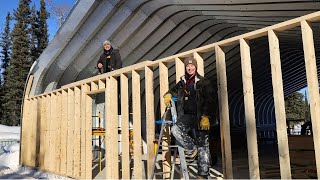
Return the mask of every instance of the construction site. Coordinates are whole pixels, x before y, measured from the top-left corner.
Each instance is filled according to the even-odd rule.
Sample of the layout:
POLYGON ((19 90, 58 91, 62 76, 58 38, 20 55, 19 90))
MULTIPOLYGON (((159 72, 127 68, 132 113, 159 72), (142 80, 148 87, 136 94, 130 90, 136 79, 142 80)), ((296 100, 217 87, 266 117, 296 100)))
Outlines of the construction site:
POLYGON ((186 73, 184 58, 193 57, 197 63, 197 73, 209 79, 216 93, 212 94, 217 100, 211 110, 216 113, 217 124, 210 124, 210 179, 318 179, 320 174, 320 101, 319 93, 320 48, 320 2, 315 0, 236 0, 165 0, 78 0, 66 20, 48 46, 31 68, 24 93, 22 113, 20 160, 21 165, 76 179, 196 179, 198 174, 197 159, 191 162, 185 162, 183 152, 179 147, 170 149, 173 142, 170 127, 176 118, 171 108, 170 115, 164 116, 168 110, 163 97, 180 79, 186 73), (309 96, 311 120, 307 122, 301 119, 291 120, 286 117, 285 97, 304 88, 309 96), (103 50, 103 44, 107 39, 113 48, 119 49, 123 67, 106 73, 99 73, 97 62, 103 50), (305 129, 298 131, 290 128, 292 123, 301 125, 305 129), (170 122, 165 128, 161 128, 165 120, 170 122))

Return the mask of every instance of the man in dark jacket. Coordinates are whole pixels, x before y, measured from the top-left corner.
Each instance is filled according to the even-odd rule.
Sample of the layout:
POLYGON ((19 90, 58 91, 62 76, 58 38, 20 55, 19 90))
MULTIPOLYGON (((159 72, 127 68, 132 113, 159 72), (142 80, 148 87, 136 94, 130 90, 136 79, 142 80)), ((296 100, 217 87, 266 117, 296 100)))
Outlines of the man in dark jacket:
POLYGON ((111 45, 110 41, 107 40, 103 42, 104 51, 101 55, 98 61, 97 66, 98 68, 100 73, 106 73, 114 70, 119 69, 122 67, 122 62, 120 54, 118 49, 114 49, 111 45))
POLYGON ((186 73, 177 84, 172 87, 164 96, 165 105, 169 107, 173 97, 177 97, 177 123, 171 127, 171 132, 172 134, 180 145, 185 148, 185 158, 194 159, 198 153, 198 178, 208 178, 209 174, 210 161, 209 138, 210 120, 215 120, 215 109, 214 104, 215 94, 212 86, 210 80, 202 76, 197 73, 197 61, 192 57, 186 57, 184 61, 186 73), (189 136, 190 131, 195 130, 195 139, 189 136))

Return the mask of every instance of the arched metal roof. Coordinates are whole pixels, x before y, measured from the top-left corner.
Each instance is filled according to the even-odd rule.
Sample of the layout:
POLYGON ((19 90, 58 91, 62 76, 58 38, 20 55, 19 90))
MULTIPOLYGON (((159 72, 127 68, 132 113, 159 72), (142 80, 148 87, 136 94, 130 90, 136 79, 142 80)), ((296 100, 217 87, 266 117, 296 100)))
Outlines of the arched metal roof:
MULTIPOLYGON (((39 58, 36 67, 32 70, 35 77, 31 94, 37 94, 56 89, 63 85, 92 76, 97 75, 96 62, 102 50, 102 43, 105 39, 109 39, 115 47, 119 47, 124 66, 128 66, 146 60, 154 60, 205 45, 254 30, 320 10, 320 2, 313 0, 226 0, 128 0, 81 0, 76 3, 69 16, 52 41, 39 58)), ((281 51, 283 65, 284 89, 287 94, 306 86, 302 48, 299 28, 281 34, 281 51)), ((252 63, 255 89, 259 91, 272 92, 267 39, 262 38, 252 43, 252 63)), ((239 87, 241 69, 240 62, 239 47, 229 47, 226 55, 227 61, 228 78, 231 89, 239 87)), ((215 79, 215 71, 214 54, 205 55, 205 70, 208 77, 215 79)), ((315 27, 317 34, 319 29, 315 27)), ((319 44, 318 38, 315 44, 319 44)))

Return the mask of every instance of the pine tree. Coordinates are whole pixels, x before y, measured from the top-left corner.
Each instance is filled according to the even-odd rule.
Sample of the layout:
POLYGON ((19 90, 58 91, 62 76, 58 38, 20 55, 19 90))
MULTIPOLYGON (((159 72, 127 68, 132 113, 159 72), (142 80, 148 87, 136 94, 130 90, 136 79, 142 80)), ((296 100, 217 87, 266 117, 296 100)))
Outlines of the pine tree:
POLYGON ((307 91, 305 91, 305 121, 310 121, 311 120, 310 117, 310 108, 307 96, 307 91))
POLYGON ((38 21, 39 34, 40 33, 38 37, 38 52, 40 53, 39 56, 47 46, 49 41, 48 27, 47 23, 47 19, 48 19, 50 15, 48 11, 46 9, 46 4, 44 0, 40 0, 40 9, 37 13, 38 21))
POLYGON ((31 14, 29 6, 32 0, 20 0, 18 8, 14 12, 14 18, 16 21, 13 30, 11 34, 12 40, 12 53, 11 58, 10 65, 7 70, 7 80, 5 84, 5 89, 9 89, 5 93, 5 101, 4 105, 6 110, 5 115, 5 119, 9 120, 8 125, 18 125, 20 121, 21 107, 23 94, 25 83, 29 70, 31 66, 30 49, 30 35, 29 31, 30 25, 30 16, 31 14))
POLYGON ((2 50, 1 51, 1 57, 2 65, 1 63, 2 72, 3 82, 5 81, 7 72, 6 71, 10 63, 10 58, 11 54, 10 50, 12 43, 11 44, 10 31, 10 22, 11 18, 10 13, 9 11, 6 17, 6 23, 5 28, 1 35, 1 39, 0 46, 2 50))
POLYGON ((6 19, 6 24, 4 30, 1 35, 0 45, 1 49, 1 59, 2 63, 1 65, 2 71, 0 79, 0 124, 4 124, 4 112, 6 111, 4 105, 5 100, 4 99, 5 90, 4 88, 4 84, 6 80, 7 76, 7 69, 10 64, 10 58, 11 54, 10 50, 12 43, 11 44, 10 31, 10 23, 11 19, 10 12, 8 12, 6 19))
POLYGON ((32 63, 39 57, 40 53, 39 54, 37 43, 38 45, 38 37, 40 33, 39 34, 38 20, 35 5, 33 5, 31 9, 30 23, 31 25, 30 31, 31 37, 31 43, 30 45, 31 51, 30 50, 31 60, 32 63))

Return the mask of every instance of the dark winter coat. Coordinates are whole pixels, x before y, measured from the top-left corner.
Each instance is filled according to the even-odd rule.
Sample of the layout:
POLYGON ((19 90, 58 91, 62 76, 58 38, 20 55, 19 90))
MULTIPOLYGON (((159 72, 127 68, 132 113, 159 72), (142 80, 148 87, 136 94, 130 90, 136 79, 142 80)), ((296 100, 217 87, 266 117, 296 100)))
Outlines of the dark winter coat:
MULTIPOLYGON (((198 128, 200 123, 201 117, 202 116, 204 115, 209 116, 209 119, 211 123, 215 121, 216 109, 216 102, 215 104, 216 97, 216 93, 209 79, 206 78, 198 74, 197 74, 195 78, 195 82, 194 84, 196 92, 197 118, 195 125, 197 124, 198 128)), ((169 90, 166 94, 169 93, 173 96, 172 97, 177 97, 177 119, 179 119, 183 114, 184 116, 184 102, 185 94, 184 90, 186 89, 186 81, 185 76, 182 76, 180 81, 169 90)))
POLYGON ((106 73, 114 70, 122 68, 122 62, 120 54, 118 49, 113 49, 113 48, 108 51, 104 50, 104 51, 101 55, 97 63, 97 64, 102 63, 103 65, 103 72, 99 68, 100 73, 106 73), (107 58, 110 54, 110 59, 107 60, 107 58))

